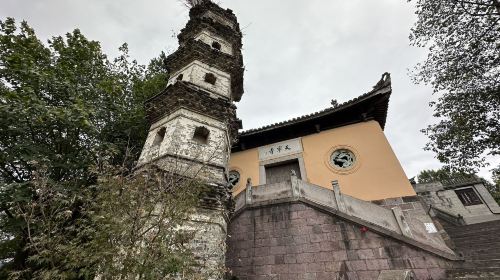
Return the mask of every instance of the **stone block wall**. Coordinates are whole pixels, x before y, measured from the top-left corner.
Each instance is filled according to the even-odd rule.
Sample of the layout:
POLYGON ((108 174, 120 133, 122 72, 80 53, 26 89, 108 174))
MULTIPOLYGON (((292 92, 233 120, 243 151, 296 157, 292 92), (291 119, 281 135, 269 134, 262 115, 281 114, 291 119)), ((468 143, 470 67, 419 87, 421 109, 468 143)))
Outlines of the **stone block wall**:
POLYGON ((373 201, 372 202, 385 208, 390 209, 396 206, 400 207, 407 220, 411 222, 417 220, 417 224, 418 222, 425 223, 432 223, 437 231, 435 234, 440 236, 449 248, 453 248, 455 247, 448 234, 438 219, 427 214, 427 205, 426 207, 422 197, 416 196, 408 196, 404 197, 385 199, 381 200, 373 201))
POLYGON ((226 265, 239 280, 270 279, 285 280, 302 279, 336 279, 341 276, 345 279, 377 279, 381 271, 409 269, 413 271, 418 279, 443 279, 447 268, 452 266, 453 262, 388 237, 384 236, 316 209, 301 202, 286 203, 247 209, 235 216, 228 226, 228 251, 226 257, 226 265))

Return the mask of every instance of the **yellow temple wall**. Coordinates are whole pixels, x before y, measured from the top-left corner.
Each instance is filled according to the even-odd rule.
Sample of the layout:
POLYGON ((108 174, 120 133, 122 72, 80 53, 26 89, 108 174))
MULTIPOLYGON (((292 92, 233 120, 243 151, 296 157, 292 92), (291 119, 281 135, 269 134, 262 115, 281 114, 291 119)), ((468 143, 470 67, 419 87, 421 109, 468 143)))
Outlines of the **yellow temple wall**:
POLYGON ((240 180, 233 190, 233 196, 245 189, 248 177, 252 180, 252 185, 259 185, 259 163, 258 148, 254 148, 234 153, 231 153, 229 164, 229 170, 237 170, 240 174, 240 180))
MULTIPOLYGON (((305 136, 300 138, 303 150, 300 155, 303 159, 303 165, 305 169, 306 178, 302 179, 314 184, 331 189, 331 180, 338 180, 342 192, 363 200, 376 200, 395 197, 412 196, 416 194, 411 186, 401 165, 377 121, 369 121, 341 127, 305 136), (346 148, 354 152, 356 159, 355 167, 347 171, 339 171, 330 165, 329 160, 331 153, 338 148, 346 148)), ((251 178, 253 185, 259 185, 259 169, 259 148, 251 149, 231 154, 230 169, 237 169, 242 178, 234 190, 234 195, 245 189, 246 178, 251 178)))

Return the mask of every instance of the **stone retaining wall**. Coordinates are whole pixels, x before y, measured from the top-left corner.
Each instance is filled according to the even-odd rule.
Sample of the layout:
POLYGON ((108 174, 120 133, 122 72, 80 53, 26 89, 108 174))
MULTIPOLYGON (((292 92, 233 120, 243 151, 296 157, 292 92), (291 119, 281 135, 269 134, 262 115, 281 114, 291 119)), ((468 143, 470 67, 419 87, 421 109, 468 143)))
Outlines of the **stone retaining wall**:
POLYGON ((371 231, 366 228, 341 219, 300 202, 283 203, 246 209, 232 219, 228 229, 226 265, 238 279, 252 280, 257 279, 287 279, 377 279, 381 271, 394 270, 412 270, 418 279, 443 279, 447 268, 451 267, 452 261, 413 247, 407 244, 371 231))

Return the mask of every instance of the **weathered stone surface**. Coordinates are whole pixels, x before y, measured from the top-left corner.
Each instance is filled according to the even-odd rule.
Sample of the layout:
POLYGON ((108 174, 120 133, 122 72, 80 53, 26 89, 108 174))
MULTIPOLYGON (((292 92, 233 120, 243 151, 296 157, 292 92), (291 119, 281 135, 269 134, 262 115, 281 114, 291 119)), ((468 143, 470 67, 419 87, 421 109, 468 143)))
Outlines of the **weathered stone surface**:
POLYGON ((425 203, 427 207, 432 207, 435 214, 441 218, 456 223, 473 224, 496 220, 500 220, 500 207, 488 191, 482 182, 477 180, 473 180, 469 182, 465 181, 463 183, 445 186, 438 182, 437 183, 417 184, 413 186, 415 190, 425 203), (457 195, 456 190, 471 189, 481 200, 481 204, 471 205, 464 205, 457 195))
MULTIPOLYGON (((402 211, 396 203, 403 203, 403 199, 390 199, 390 205, 379 205, 358 199, 341 193, 339 187, 334 184, 333 191, 302 181, 291 175, 291 179, 273 184, 262 185, 257 187, 247 187, 246 192, 240 192, 236 197, 236 211, 240 211, 246 207, 251 207, 269 205, 285 202, 300 201, 329 213, 336 215, 354 223, 359 224, 378 232, 446 258, 453 259, 458 258, 446 244, 438 230, 426 230, 435 226, 431 218, 417 202, 410 202, 411 209, 402 211)), ((372 244, 364 244, 357 241, 350 241, 350 245, 357 249, 363 249, 372 244)), ((315 225, 319 223, 312 217, 306 217, 306 225, 315 225)), ((348 239, 355 239, 352 235, 348 239)))
MULTIPOLYGON (((235 15, 229 10, 225 10, 210 1, 201 1, 190 10, 191 19, 181 36, 180 48, 164 60, 171 76, 166 89, 145 102, 146 112, 151 127, 136 170, 152 166, 165 172, 183 178, 189 178, 205 183, 208 187, 201 197, 201 204, 197 206, 196 213, 189 218, 186 227, 196 233, 190 244, 198 262, 198 268, 204 275, 204 279, 222 280, 225 270, 225 244, 228 212, 232 210, 232 204, 225 173, 228 162, 230 148, 242 123, 236 117, 236 107, 232 101, 238 101, 243 93, 243 64, 241 54, 241 34, 235 15)), ((272 263, 285 264, 283 244, 270 247, 274 255, 272 260, 262 259, 260 266, 256 266, 256 270, 265 275, 272 273, 273 266, 265 266, 267 262, 272 263)), ((242 242, 242 246, 251 246, 242 242)))
POLYGON ((224 53, 214 49, 210 46, 198 40, 192 39, 185 43, 185 45, 180 46, 178 50, 167 57, 165 62, 170 72, 175 73, 182 69, 192 62, 195 61, 199 61, 216 68, 223 72, 228 73, 231 77, 231 86, 232 100, 239 101, 243 93, 243 74, 244 70, 241 58, 224 53))
POLYGON ((195 235, 193 241, 189 244, 198 262, 202 273, 206 279, 215 280, 222 279, 225 272, 225 268, 224 259, 226 248, 225 240, 227 224, 224 218, 226 214, 224 209, 218 210, 199 208, 189 221, 186 226, 195 231, 195 235))
MULTIPOLYGON (((147 138, 138 163, 139 165, 144 163, 151 162, 166 155, 176 158, 183 158, 191 160, 194 162, 201 162, 205 165, 211 165, 215 167, 224 168, 228 158, 226 151, 229 145, 227 134, 227 128, 222 121, 185 109, 178 109, 153 124, 147 138), (197 127, 205 127, 209 133, 207 143, 201 144, 193 140, 193 136, 197 127), (155 144, 157 132, 161 129, 165 130, 165 136, 161 142, 155 144)), ((182 169, 180 165, 174 165, 175 170, 167 169, 172 172, 182 174, 192 170, 195 175, 197 170, 188 166, 182 169)))
POLYGON ((415 279, 415 276, 413 272, 409 270, 394 270, 392 271, 382 271, 378 277, 377 280, 411 280, 415 279))
MULTIPOLYGON (((204 30, 217 34, 226 41, 230 43, 233 48, 238 50, 242 47, 241 40, 241 33, 237 32, 228 26, 215 21, 209 18, 203 17, 205 18, 195 18, 189 21, 185 28, 181 30, 178 36, 179 42, 182 45, 190 39, 195 38, 197 34, 198 34, 204 30)), ((237 52, 233 55, 239 55, 237 52)))
POLYGON ((208 116, 214 119, 228 124, 228 129, 232 140, 236 139, 238 130, 241 126, 241 122, 236 117, 236 106, 226 99, 220 98, 213 98, 209 92, 196 87, 185 82, 177 82, 170 86, 160 94, 150 99, 145 105, 148 118, 152 125, 181 108, 189 108, 190 111, 198 112, 208 116))
POLYGON ((362 230, 359 226, 347 222, 299 202, 294 203, 285 203, 244 210, 231 221, 228 228, 228 250, 226 260, 227 267, 240 279, 335 279, 343 275, 349 279, 377 279, 381 271, 390 270, 407 270, 416 271, 417 279, 427 279, 433 275, 443 275, 446 269, 451 266, 451 261, 412 247, 388 237, 382 236, 374 232, 362 230), (265 271, 259 266, 266 266, 265 271), (271 270, 270 274, 262 273, 271 270))
POLYGON ((224 98, 231 99, 231 79, 230 75, 214 67, 212 67, 200 61, 195 60, 190 63, 178 71, 173 72, 168 82, 167 87, 181 80, 185 82, 188 82, 201 88, 208 91, 212 98, 224 98), (208 73, 212 74, 215 78, 215 82, 212 84, 205 81, 205 75, 208 73))
POLYGON ((190 11, 189 15, 191 20, 198 18, 207 17, 207 16, 213 18, 214 20, 218 20, 234 29, 239 32, 239 27, 236 16, 231 9, 224 9, 211 1, 205 0, 200 3, 194 6, 190 11))
POLYGON ((452 269, 448 270, 448 275, 451 279, 463 277, 464 278, 468 277, 478 279, 498 279, 494 277, 500 277, 500 238, 497 237, 500 230, 500 221, 493 221, 477 224, 458 226, 442 221, 444 227, 449 234, 456 247, 457 252, 459 252, 465 257, 465 262, 460 262, 452 269))

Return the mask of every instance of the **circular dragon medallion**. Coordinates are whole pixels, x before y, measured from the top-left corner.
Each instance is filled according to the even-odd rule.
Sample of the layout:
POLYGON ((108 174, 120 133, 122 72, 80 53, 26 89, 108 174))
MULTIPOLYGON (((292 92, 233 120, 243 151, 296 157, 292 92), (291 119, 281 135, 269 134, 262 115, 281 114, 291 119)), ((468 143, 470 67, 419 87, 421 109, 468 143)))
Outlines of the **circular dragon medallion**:
POLYGON ((344 170, 348 170, 355 166, 356 161, 356 157, 354 153, 351 151, 347 149, 337 149, 331 154, 330 161, 331 165, 337 169, 344 170))
POLYGON ((233 170, 229 171, 229 173, 228 180, 231 186, 233 187, 237 185, 240 180, 240 174, 239 172, 235 170, 233 170))

